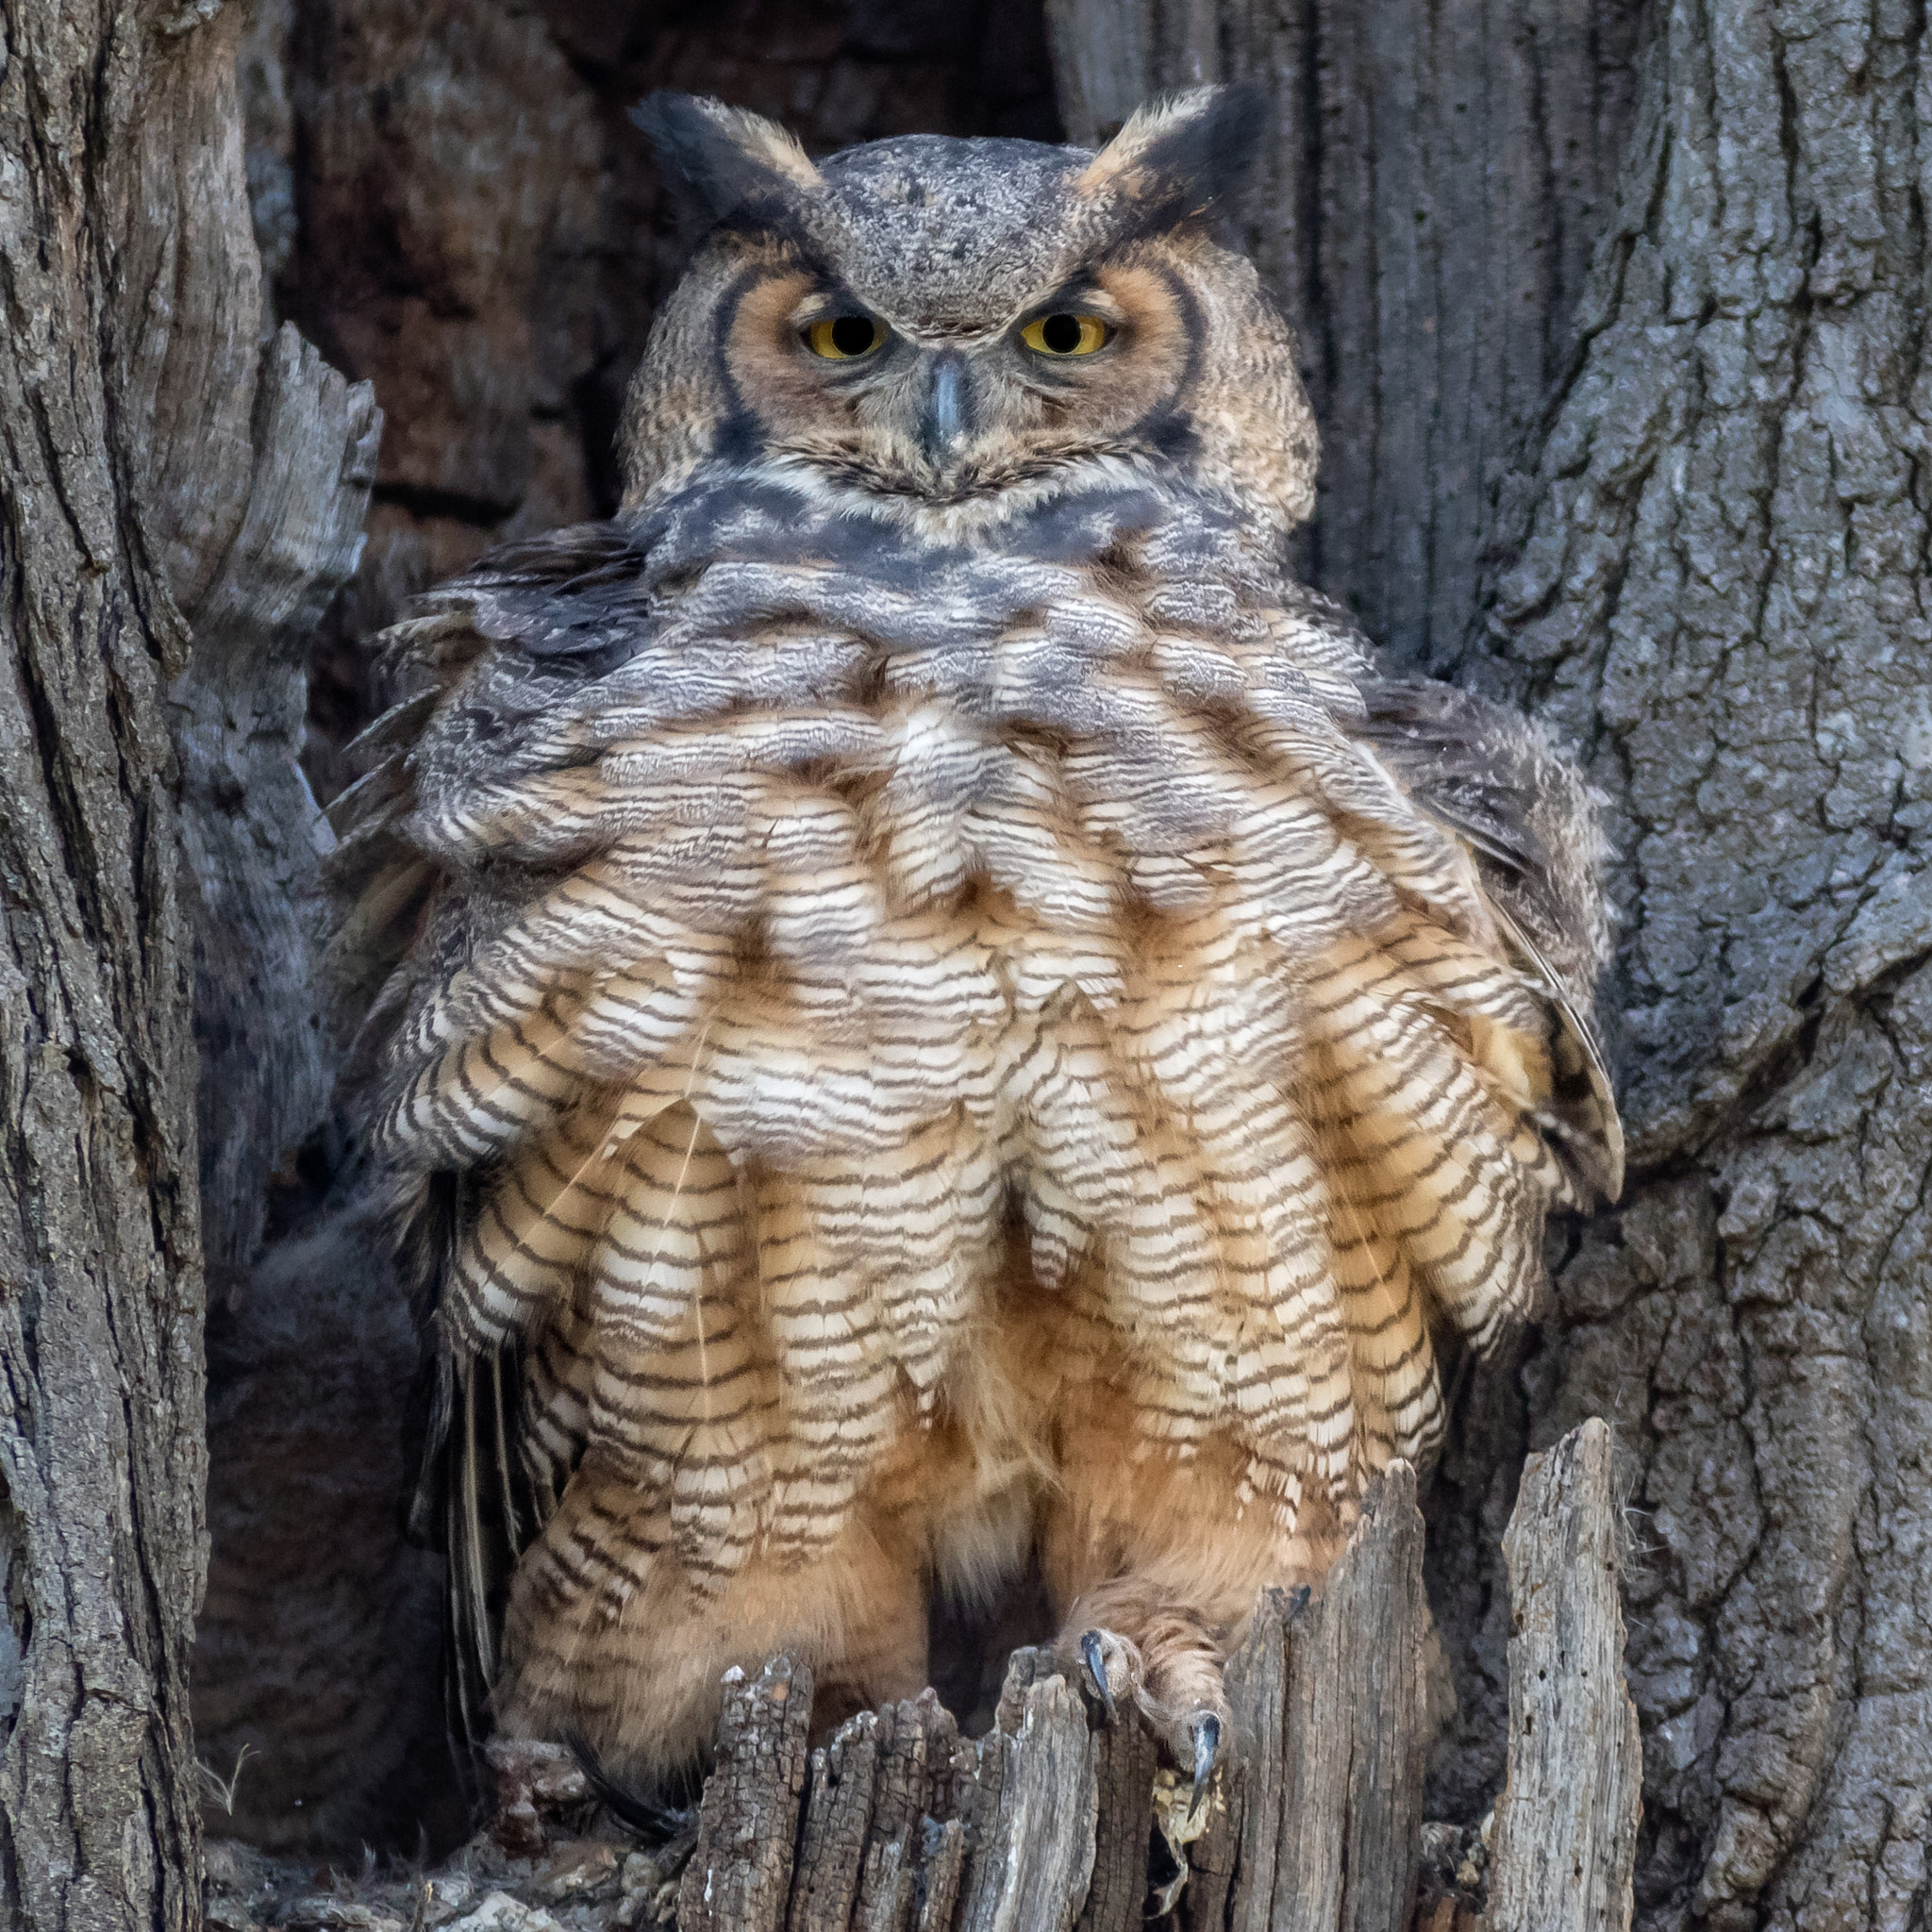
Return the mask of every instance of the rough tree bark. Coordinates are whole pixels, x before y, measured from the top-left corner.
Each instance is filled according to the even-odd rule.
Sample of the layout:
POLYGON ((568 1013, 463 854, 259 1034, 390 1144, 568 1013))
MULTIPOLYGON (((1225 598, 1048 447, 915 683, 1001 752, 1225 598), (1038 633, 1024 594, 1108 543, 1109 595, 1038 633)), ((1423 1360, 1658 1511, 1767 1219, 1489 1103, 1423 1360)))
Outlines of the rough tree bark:
POLYGON ((305 635, 359 546, 374 408, 291 335, 261 344, 260 277, 245 190, 234 62, 240 25, 214 4, 0 7, 0 620, 10 673, 0 707, 0 874, 6 879, 6 949, 0 960, 0 1915, 20 1927, 191 1927, 200 1923, 198 1795, 188 1707, 188 1651, 205 1571, 202 1204, 258 1203, 278 1129, 314 1084, 298 991, 262 972, 288 924, 304 814, 291 810, 305 635), (192 1006, 198 984, 205 1014, 236 1016, 256 1050, 235 1066, 198 1161, 192 1006), (262 1131, 236 1163, 227 1140, 246 1119, 262 1131), (276 1030, 291 1043, 265 1064, 257 1057, 276 1030))
POLYGON ((1620 991, 1637 1174, 1621 1214, 1593 1226, 1560 1279, 1558 1319, 1530 1390, 1539 1436, 1591 1410, 1618 1421, 1626 1480, 1651 1551, 1631 1580, 1631 1666, 1646 1733, 1645 1924, 1876 1928, 1924 1921, 1932 1764, 1924 1584, 1932 1569, 1932 1330, 1927 1324, 1932 1073, 1932 696, 1928 683, 1926 188, 1932 185, 1932 81, 1924 7, 1734 4, 1662 8, 1646 48, 1630 158, 1578 316, 1580 350, 1532 465, 1503 493, 1495 569, 1463 664, 1525 697, 1581 744, 1618 810, 1625 916, 1620 991))
MULTIPOLYGON (((1049 0, 1072 124, 1106 122, 1148 83, 1253 75, 1271 88, 1282 119, 1278 163, 1250 213, 1264 265, 1302 325, 1324 438, 1324 493, 1308 565, 1391 650, 1525 700, 1583 752, 1615 810, 1624 943, 1614 991, 1634 1171, 1623 1208, 1587 1227, 1559 1273, 1556 1314, 1519 1387, 1478 1378, 1479 1438, 1545 1442, 1591 1412, 1619 1424, 1620 1474, 1645 1544, 1628 1577, 1631 1668, 1646 1741, 1640 1924, 1861 1928, 1920 1924, 1925 1912, 1932 1715, 1923 1599, 1930 1561, 1927 1174, 1932 1173, 1932 893, 1924 872, 1932 810, 1932 700, 1927 697, 1927 195, 1932 91, 1923 4, 1663 0, 1649 9, 1550 0, 1447 8, 1407 0, 1250 9, 1236 0, 1049 0)), ((1453 1457, 1431 1523, 1481 1522, 1478 1561, 1440 1534, 1431 1563, 1464 1694, 1459 1743, 1437 1797, 1467 1806, 1494 1776, 1500 1625, 1491 1545, 1507 1498, 1467 1449, 1453 1457)))

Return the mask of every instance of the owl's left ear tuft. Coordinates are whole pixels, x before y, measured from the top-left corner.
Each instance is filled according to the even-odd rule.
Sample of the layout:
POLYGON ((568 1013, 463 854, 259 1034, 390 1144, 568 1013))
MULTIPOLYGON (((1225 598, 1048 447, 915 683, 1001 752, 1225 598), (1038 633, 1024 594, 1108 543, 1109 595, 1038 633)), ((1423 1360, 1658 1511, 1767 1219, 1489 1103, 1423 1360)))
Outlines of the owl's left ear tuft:
POLYGON ((1094 202, 1121 204, 1149 228, 1227 212, 1239 195, 1259 154, 1268 123, 1267 101, 1259 86, 1245 84, 1197 88, 1154 100, 1140 108, 1076 179, 1074 192, 1094 202))
POLYGON ((703 231, 741 211, 766 212, 824 192, 825 182, 794 137, 774 122, 712 99, 659 90, 631 110, 631 121, 650 139, 669 181, 680 194, 692 226, 703 231))

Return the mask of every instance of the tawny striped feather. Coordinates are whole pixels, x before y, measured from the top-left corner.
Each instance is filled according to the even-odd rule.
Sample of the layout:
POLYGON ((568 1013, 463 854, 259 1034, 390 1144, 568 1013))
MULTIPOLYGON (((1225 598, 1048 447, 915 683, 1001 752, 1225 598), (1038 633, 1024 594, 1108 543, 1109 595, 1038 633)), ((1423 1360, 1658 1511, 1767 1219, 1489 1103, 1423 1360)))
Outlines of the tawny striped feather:
POLYGON ((376 1140, 408 1188, 464 1176, 433 1316, 448 1369, 457 1574, 487 1676, 503 1561, 512 1560, 506 1695, 641 1762, 669 1758, 683 1706, 643 1718, 625 1673, 670 1619, 736 1621, 747 1642, 790 1613, 862 1650, 883 1614, 836 1576, 786 1601, 787 1575, 874 1574, 895 1602, 1027 1489, 1055 1449, 1054 1389, 1082 1372, 1115 1380, 1143 1457, 1229 1470, 1227 1511, 1286 1552, 1318 1511, 1334 1525, 1374 1469, 1433 1453, 1444 1425, 1436 1337, 1490 1348, 1535 1302, 1545 1209, 1616 1186, 1617 1132, 1587 1017, 1601 935, 1592 885, 1552 862, 1531 828, 1536 809, 1564 811, 1572 841, 1593 838, 1587 802, 1523 724, 1470 697, 1383 682, 1333 608, 1287 583, 1213 493, 1101 484, 946 550, 879 522, 862 535, 776 476, 747 473, 682 493, 668 511, 506 551, 421 603, 391 639, 411 699, 373 739, 383 764, 343 808, 342 870, 366 881, 345 932, 395 974, 370 1024, 376 1140), (489 1491, 507 1557, 477 1555, 476 1491, 489 1491), (1045 1335, 1058 1356, 1048 1377, 1014 1337, 1045 1335), (477 1395, 512 1363, 511 1400, 477 1395))

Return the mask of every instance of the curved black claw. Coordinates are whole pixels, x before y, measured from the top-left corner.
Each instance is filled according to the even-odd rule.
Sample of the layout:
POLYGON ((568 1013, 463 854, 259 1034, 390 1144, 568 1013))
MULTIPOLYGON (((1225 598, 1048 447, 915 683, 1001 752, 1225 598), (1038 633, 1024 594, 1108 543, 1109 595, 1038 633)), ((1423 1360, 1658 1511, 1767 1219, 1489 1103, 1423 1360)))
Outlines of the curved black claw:
POLYGON ((695 1803, 679 1807, 612 1775, 581 1734, 571 1729, 563 1740, 575 1758, 593 1795, 647 1847, 660 1849, 674 1845, 688 1833, 694 1835, 697 1811, 695 1803))
POLYGON ((1216 1764, 1222 1731, 1220 1719, 1211 1712, 1199 1712, 1190 1722, 1193 1749, 1192 1787, 1188 1815, 1191 1821, 1198 1809, 1216 1764))
POLYGON ((1089 1629, 1079 1640, 1079 1647, 1084 1665, 1095 1690, 1104 1707, 1108 1724, 1117 1723, 1118 1713, 1115 1697, 1108 1682, 1105 1656, 1099 1630, 1089 1629))

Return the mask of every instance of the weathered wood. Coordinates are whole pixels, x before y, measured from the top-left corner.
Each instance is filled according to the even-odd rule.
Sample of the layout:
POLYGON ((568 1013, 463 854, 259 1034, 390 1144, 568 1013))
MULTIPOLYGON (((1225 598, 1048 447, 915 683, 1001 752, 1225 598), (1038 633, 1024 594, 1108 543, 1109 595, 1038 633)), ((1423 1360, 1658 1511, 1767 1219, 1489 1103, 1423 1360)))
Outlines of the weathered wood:
POLYGON ((1269 1932, 1280 1833, 1283 1718, 1287 1680, 1286 1629, 1300 1607, 1284 1591, 1267 1589, 1260 1593, 1247 1637, 1227 1662, 1224 1682, 1232 1715, 1233 1736, 1229 1769, 1222 1774, 1241 1789, 1237 1889, 1230 1924, 1233 1932, 1269 1932))
POLYGON ((1023 1695, 1044 1667, 1041 1653, 1029 1646, 1014 1650, 1008 1658, 991 1732, 975 1741, 961 1740, 955 1750, 953 1771, 953 1808, 967 1833, 966 1860, 961 1878, 961 1901, 972 1899, 980 1887, 982 1867, 988 1862, 1006 1774, 1012 1754, 1001 1740, 1018 1726, 1023 1695))
POLYGON ((806 1801, 787 1923, 788 1932, 842 1932, 850 1925, 859 1889, 872 1823, 880 1713, 864 1710, 847 1721, 826 1744, 811 1753, 806 1801))
POLYGON ((1224 1932, 1230 1924, 1230 1903, 1240 1858, 1245 1815, 1246 1768, 1239 1762, 1231 1762, 1217 1777, 1205 1802, 1209 1815, 1201 1836, 1189 1848, 1189 1874, 1177 1905, 1182 1932, 1224 1932))
POLYGON ((874 1845, 868 1850, 854 1923, 867 1932, 909 1932, 918 1896, 924 1826, 934 1809, 950 1804, 952 1756, 958 1738, 957 1724, 929 1688, 917 1700, 904 1701, 878 1712, 879 1729, 872 1824, 874 1845), (936 1783, 943 1783, 945 1796, 936 1796, 936 1783))
POLYGON ((333 1072, 313 964, 318 949, 317 859, 330 841, 298 762, 307 722, 306 646, 323 610, 358 559, 382 423, 369 384, 350 384, 286 325, 264 348, 251 426, 250 489, 240 523, 197 604, 186 611, 195 630, 192 658, 166 697, 180 770, 185 858, 195 892, 196 1033, 200 1055, 201 1199, 211 1296, 223 1300, 240 1290, 262 1232, 269 1179, 325 1111, 333 1072))
POLYGON ((908 1932, 916 1900, 911 1825, 902 1825, 888 1837, 875 1837, 867 1856, 864 1890, 853 1921, 855 1932, 908 1932))
POLYGON ((961 1932, 1068 1932, 1084 1901, 1092 1869, 1098 1794, 1094 1746, 1085 1703, 1039 1652, 1020 1651, 1013 1657, 993 1729, 979 1744, 980 1783, 996 1783, 997 1798, 991 1814, 978 1821, 981 1837, 958 1920, 961 1932))
POLYGON ((1310 1606, 1287 1624, 1280 1832, 1272 1932, 1392 1932, 1407 1924, 1417 1870, 1428 1743, 1424 1658, 1430 1620, 1422 1572, 1424 1536, 1413 1469, 1398 1460, 1370 1489, 1346 1548, 1310 1606))
MULTIPOLYGON (((1342 1555, 1318 1591, 1265 1590, 1225 1674, 1231 1716, 1228 1757, 1191 1815, 1183 1775, 1158 1769, 1156 1739, 1133 1713, 1101 1727, 1091 1702, 1064 1678, 1056 1653, 1022 1648, 1011 1657, 991 1732, 967 1744, 934 1692, 858 1715, 808 1757, 810 1677, 776 1657, 753 1680, 727 1674, 718 1742, 678 1899, 683 1932, 1125 1932, 1143 1922, 1151 1827, 1187 1857, 1185 1878, 1161 1862, 1156 1913, 1190 1932, 1472 1932, 1481 1858, 1449 1883, 1464 1835, 1436 1827, 1429 1904, 1411 1924, 1423 1843, 1420 1798, 1427 1742, 1424 1676, 1432 1634, 1421 1576, 1422 1526, 1412 1469, 1398 1462, 1371 1488, 1342 1555)), ((1598 1742, 1592 1699, 1620 1714, 1625 1798, 1635 1790, 1636 1756, 1627 1701, 1599 1693, 1618 1680, 1614 1647, 1602 1656, 1574 1641, 1564 1593, 1616 1591, 1606 1542, 1607 1472, 1599 1425, 1530 1466, 1509 1552, 1512 1568, 1534 1583, 1524 1613, 1548 1626, 1542 1650, 1519 1636, 1511 1690, 1554 1768, 1511 1791, 1528 1814, 1520 1910, 1492 1932, 1593 1932, 1612 1920, 1551 1918, 1547 1903, 1575 1843, 1576 1818, 1545 1816, 1578 1756, 1555 1741, 1570 1724, 1586 1753, 1598 1742)), ((501 1785, 497 1844, 539 1860, 558 1833, 581 1834, 584 1776, 559 1746, 498 1741, 489 1753, 501 1785)), ((574 1842, 517 1897, 553 1905, 584 1882, 574 1842)), ((619 1893, 608 1847, 591 1847, 598 1895, 614 1909, 619 1893)), ((1625 1807, 1616 1878, 1627 1917, 1633 1814, 1625 1807)), ((1580 1816, 1596 1801, 1587 1767, 1568 1808, 1580 1816)), ((494 1932, 543 1932, 549 1919, 508 1921, 494 1932)), ((655 1885, 643 1871, 620 1890, 641 1899, 655 1885)))
POLYGON ((1123 1709, 1119 1720, 1095 1734, 1095 1757, 1097 1797, 1094 1859, 1086 1901, 1078 1920, 1079 1932, 1138 1932, 1146 1895, 1150 1834, 1153 1819, 1152 1790, 1159 1757, 1158 1742, 1132 1707, 1123 1709))
POLYGON ((941 1824, 927 1820, 924 1832, 922 1882, 923 1892, 917 1932, 949 1932, 953 1925, 965 1867, 966 1828, 958 1819, 951 1819, 941 1824))
POLYGON ((812 1683, 810 1670, 783 1657, 769 1660, 754 1679, 736 1670, 726 1674, 715 1766, 705 1787, 697 1843, 683 1876, 678 1902, 679 1932, 774 1932, 785 1924, 801 1802, 806 1785, 812 1683))
MULTIPOLYGON (((958 1890, 958 1874, 928 1874, 930 1859, 944 1853, 943 1824, 951 1820, 958 1729, 930 1689, 918 1698, 856 1715, 811 1756, 787 1932, 844 1932, 849 1925, 870 1932, 908 1932, 936 1885, 958 1890)), ((949 1856, 956 1868, 964 1840, 949 1856)))
POLYGON ((1594 1414, 1617 1418, 1623 1484, 1647 1549, 1631 1574, 1630 1684, 1644 1729, 1646 1784, 1638 1890, 1710 1926, 1823 1925, 1874 1932, 1922 1914, 1932 1757, 1932 1670, 1922 1614, 1932 1534, 1923 1446, 1932 1435, 1932 746, 1925 670, 1932 635, 1927 365, 1931 49, 1920 8, 1793 12, 1773 0, 1650 9, 1636 133, 1580 312, 1578 355, 1548 410, 1548 434, 1498 497, 1515 508, 1465 675, 1525 698, 1588 756, 1588 772, 1611 796, 1625 938, 1612 1008, 1627 1016, 1622 1096, 1636 1178, 1617 1214, 1591 1226, 1559 1283, 1528 1411, 1543 1441, 1594 1414))
POLYGON ((1594 1417, 1568 1434, 1552 1451, 1529 1458, 1504 1548, 1509 1573, 1513 1633, 1508 1645, 1510 1713, 1507 1781, 1498 1808, 1490 1863, 1488 1932, 1627 1932, 1633 1913, 1632 1881, 1641 1803, 1642 1758, 1637 1714, 1624 1680, 1624 1634, 1618 1581, 1621 1533, 1614 1491, 1612 1440, 1607 1424, 1594 1417))

